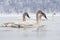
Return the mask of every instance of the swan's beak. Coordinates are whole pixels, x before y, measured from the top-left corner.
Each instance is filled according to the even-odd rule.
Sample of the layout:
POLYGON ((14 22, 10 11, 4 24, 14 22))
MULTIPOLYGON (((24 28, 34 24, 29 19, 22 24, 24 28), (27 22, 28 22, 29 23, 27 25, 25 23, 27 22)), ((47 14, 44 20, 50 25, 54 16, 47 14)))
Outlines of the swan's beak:
POLYGON ((47 19, 48 19, 46 15, 42 15, 47 19))
POLYGON ((31 18, 29 17, 28 17, 29 19, 31 18))
POLYGON ((47 20, 48 19, 46 15, 44 16, 47 20))
POLYGON ((31 18, 29 17, 31 16, 27 15, 28 18, 31 18))

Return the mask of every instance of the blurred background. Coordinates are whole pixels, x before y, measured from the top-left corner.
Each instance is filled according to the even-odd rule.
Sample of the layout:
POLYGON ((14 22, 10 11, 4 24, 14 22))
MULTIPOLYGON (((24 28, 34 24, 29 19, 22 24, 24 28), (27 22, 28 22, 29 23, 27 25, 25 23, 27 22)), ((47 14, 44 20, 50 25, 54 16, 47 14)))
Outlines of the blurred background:
POLYGON ((23 12, 26 11, 31 12, 29 13, 34 13, 38 10, 41 10, 47 13, 53 12, 54 11, 58 13, 60 12, 60 0, 0 0, 0 14, 5 13, 7 14, 16 13, 18 14, 23 12))

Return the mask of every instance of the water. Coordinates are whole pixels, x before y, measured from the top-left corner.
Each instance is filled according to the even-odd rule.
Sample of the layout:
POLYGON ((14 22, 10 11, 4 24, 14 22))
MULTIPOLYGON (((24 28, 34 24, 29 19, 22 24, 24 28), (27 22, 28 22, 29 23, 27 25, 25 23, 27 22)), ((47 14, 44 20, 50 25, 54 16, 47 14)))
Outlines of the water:
MULTIPOLYGON (((42 23, 44 26, 40 27, 40 29, 39 32, 36 31, 36 28, 26 28, 25 30, 24 28, 12 28, 12 27, 2 27, 2 26, 0 27, 0 40, 60 40, 60 27, 59 26, 60 26, 60 16, 56 16, 52 19, 52 17, 51 16, 48 16, 48 20, 43 21, 43 23, 42 23)), ((22 20, 20 17, 0 17, 0 25, 2 25, 3 23, 5 23, 5 22, 15 22, 15 23, 20 23, 22 20)), ((31 21, 29 20, 30 23, 34 23, 35 22, 35 18, 33 17, 31 21), (34 20, 33 19, 34 18, 34 20), (33 21, 34 21, 34 22, 33 21)))

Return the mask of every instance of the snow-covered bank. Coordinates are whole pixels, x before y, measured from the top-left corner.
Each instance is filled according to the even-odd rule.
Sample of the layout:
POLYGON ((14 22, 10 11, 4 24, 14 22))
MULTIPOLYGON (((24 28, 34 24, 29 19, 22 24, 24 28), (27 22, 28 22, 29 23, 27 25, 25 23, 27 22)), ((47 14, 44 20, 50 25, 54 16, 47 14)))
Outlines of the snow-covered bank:
MULTIPOLYGON (((18 17, 23 15, 23 13, 18 13, 20 14, 15 13, 7 14, 2 13, 1 15, 0 13, 0 17, 18 17)), ((29 13, 30 16, 36 16, 36 12, 35 14, 33 13, 29 13)), ((46 13, 47 16, 51 16, 53 14, 50 13, 46 13)), ((60 16, 60 14, 58 13, 54 16, 60 16)))

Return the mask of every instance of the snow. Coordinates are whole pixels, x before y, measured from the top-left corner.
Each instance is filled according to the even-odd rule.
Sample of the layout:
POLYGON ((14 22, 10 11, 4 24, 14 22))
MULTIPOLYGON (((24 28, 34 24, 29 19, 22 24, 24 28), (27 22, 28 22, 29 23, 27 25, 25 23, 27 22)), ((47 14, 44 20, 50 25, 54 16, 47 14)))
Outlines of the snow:
MULTIPOLYGON (((54 18, 50 17, 52 16, 47 16, 48 18, 48 20, 43 21, 42 25, 43 24, 42 28, 41 26, 39 32, 36 32, 36 28, 25 28, 27 29, 22 28, 18 28, 6 27, 2 27, 1 25, 6 22, 11 22, 20 23, 22 20, 21 16, 10 16, 6 17, 5 15, 5 17, 3 16, 1 17, 0 15, 0 40, 60 40, 60 16, 54 16, 54 18)), ((30 21, 28 18, 29 22, 30 23, 34 23, 35 21, 35 16, 30 15, 31 17, 30 21)), ((33 26, 32 25, 32 27, 33 27, 33 26)))

